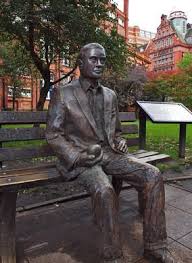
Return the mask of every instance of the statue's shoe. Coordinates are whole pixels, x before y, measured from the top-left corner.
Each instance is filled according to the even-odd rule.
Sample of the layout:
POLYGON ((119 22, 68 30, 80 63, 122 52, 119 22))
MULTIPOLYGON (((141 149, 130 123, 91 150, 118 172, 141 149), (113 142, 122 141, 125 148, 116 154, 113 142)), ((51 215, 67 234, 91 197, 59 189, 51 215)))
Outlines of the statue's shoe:
POLYGON ((152 260, 153 263, 155 259, 157 261, 155 262, 164 263, 183 263, 180 260, 175 258, 172 254, 167 248, 162 248, 164 249, 159 249, 151 251, 149 250, 145 250, 144 253, 144 257, 148 259, 152 260))
POLYGON ((125 263, 124 258, 122 257, 117 259, 111 260, 105 260, 101 263, 125 263))
POLYGON ((105 246, 103 252, 103 256, 104 262, 107 261, 105 262, 110 262, 114 263, 112 262, 116 263, 116 262, 118 263, 122 261, 118 261, 116 260, 120 260, 123 256, 122 248, 118 247, 110 246, 105 246))

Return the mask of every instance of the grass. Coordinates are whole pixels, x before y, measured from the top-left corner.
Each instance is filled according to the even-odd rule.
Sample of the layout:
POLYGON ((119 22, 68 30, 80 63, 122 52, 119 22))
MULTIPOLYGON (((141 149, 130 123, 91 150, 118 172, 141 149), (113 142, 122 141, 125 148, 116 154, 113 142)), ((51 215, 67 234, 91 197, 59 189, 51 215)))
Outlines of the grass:
MULTIPOLYGON (((179 124, 154 124, 148 121, 147 124, 147 148, 150 150, 157 150, 157 151, 169 154, 173 159, 178 159, 179 138, 179 124)), ((187 126, 186 139, 186 159, 191 158, 192 160, 192 124, 188 124, 187 126)))

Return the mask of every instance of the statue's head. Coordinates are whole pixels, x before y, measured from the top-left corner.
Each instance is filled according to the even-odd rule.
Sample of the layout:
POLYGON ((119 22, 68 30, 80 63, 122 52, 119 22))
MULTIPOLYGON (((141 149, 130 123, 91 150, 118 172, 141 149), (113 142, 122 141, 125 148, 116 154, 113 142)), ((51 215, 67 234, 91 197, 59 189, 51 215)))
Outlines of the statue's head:
POLYGON ((94 79, 98 79, 101 78, 105 63, 106 59, 106 55, 104 47, 97 43, 91 43, 86 45, 81 48, 80 53, 78 59, 78 63, 81 75, 86 78, 94 79))

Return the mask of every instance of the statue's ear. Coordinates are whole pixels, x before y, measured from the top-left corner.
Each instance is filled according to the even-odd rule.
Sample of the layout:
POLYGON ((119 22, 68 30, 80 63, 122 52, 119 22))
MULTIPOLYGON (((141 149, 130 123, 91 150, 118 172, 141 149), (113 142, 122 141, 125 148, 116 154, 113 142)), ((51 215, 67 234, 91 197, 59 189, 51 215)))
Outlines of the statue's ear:
POLYGON ((79 69, 82 69, 83 63, 82 59, 78 58, 77 60, 77 64, 79 67, 79 69))

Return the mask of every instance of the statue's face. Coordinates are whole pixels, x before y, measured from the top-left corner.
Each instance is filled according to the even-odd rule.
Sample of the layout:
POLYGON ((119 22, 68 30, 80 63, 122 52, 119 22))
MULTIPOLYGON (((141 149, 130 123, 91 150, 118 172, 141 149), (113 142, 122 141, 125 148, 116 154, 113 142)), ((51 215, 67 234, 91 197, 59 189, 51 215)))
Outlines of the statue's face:
POLYGON ((106 59, 105 49, 95 48, 91 48, 87 50, 83 58, 79 67, 80 69, 81 75, 82 75, 87 78, 93 79, 97 79, 101 78, 105 63, 106 59))

